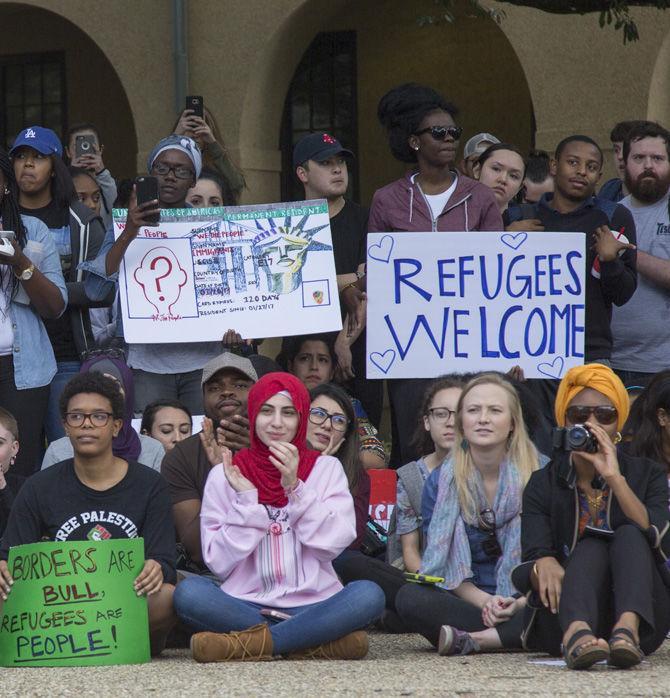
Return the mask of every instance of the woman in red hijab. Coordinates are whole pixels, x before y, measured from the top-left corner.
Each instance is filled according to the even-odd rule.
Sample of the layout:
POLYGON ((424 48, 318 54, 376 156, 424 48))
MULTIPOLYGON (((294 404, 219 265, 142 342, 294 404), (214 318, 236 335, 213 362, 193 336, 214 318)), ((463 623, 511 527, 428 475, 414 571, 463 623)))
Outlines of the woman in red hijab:
POLYGON ((330 562, 354 540, 356 534, 353 502, 342 465, 334 456, 323 456, 307 447, 306 434, 310 402, 307 390, 299 380, 288 373, 270 373, 261 378, 249 392, 250 448, 238 452, 233 460, 229 450, 218 446, 211 438, 206 448, 220 451, 221 464, 212 468, 205 487, 201 515, 202 558, 213 573, 223 581, 220 587, 208 578, 192 577, 179 584, 175 596, 175 608, 182 621, 198 632, 193 636, 192 649, 195 661, 261 660, 281 656, 354 659, 367 655, 367 634, 361 630, 384 611, 384 595, 374 582, 355 581, 342 588, 330 562))

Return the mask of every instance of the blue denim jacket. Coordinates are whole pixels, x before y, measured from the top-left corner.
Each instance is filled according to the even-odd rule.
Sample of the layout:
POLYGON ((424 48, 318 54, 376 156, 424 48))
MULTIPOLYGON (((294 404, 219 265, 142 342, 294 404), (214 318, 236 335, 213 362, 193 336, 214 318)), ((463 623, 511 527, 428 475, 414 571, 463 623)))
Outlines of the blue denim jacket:
MULTIPOLYGON (((51 344, 42 320, 32 304, 22 303, 13 298, 9 306, 9 313, 14 333, 13 358, 15 385, 18 390, 34 388, 49 385, 56 372, 56 363, 51 344)), ((64 278, 62 274, 59 255, 52 237, 44 223, 34 217, 22 216, 27 235, 27 240, 42 244, 43 257, 37 268, 57 286, 64 300, 63 312, 67 305, 67 292, 64 278)), ((30 257, 29 250, 26 256, 30 257)))

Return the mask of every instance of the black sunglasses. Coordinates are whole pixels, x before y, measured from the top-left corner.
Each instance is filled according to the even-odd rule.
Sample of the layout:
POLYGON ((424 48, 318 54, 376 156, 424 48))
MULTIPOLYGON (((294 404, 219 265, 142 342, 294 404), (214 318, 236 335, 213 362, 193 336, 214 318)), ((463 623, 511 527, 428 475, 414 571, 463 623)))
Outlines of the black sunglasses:
POLYGON ((614 423, 618 417, 618 413, 616 407, 612 406, 598 406, 572 405, 566 409, 566 418, 573 424, 583 424, 593 415, 600 424, 608 425, 614 423))
POLYGON ((463 130, 461 127, 451 126, 447 127, 443 126, 431 126, 416 132, 417 136, 427 133, 431 134, 432 138, 438 141, 444 141, 448 135, 455 141, 459 140, 462 134, 463 130))
POLYGON ((496 522, 495 513, 492 509, 488 508, 481 511, 479 515, 480 529, 488 534, 487 538, 483 541, 482 546, 485 554, 490 558, 499 558, 502 554, 502 549, 496 535, 496 522))

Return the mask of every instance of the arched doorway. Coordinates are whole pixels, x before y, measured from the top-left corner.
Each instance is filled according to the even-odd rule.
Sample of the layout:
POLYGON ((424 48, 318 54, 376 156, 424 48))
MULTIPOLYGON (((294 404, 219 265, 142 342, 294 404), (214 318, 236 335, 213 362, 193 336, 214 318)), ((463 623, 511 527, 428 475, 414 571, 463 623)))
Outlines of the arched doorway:
MULTIPOLYGON (((453 25, 418 27, 419 15, 435 12, 432 2, 405 3, 400 0, 372 0, 362 3, 351 0, 306 0, 297 7, 268 39, 259 57, 246 95, 240 125, 240 148, 278 149, 284 101, 303 55, 319 32, 356 32, 356 114, 361 202, 368 202, 375 189, 400 175, 404 166, 391 159, 384 134, 376 119, 376 106, 382 94, 396 84, 413 81, 429 84, 443 93, 461 108, 459 123, 465 128, 465 137, 481 131, 491 132, 526 149, 532 147, 534 139, 533 107, 524 71, 514 49, 502 30, 491 19, 475 19, 462 14, 453 25)), ((277 158, 273 172, 266 172, 273 181, 273 189, 279 194, 278 170, 280 166, 277 158)), ((284 139, 283 149, 292 145, 284 139)))
POLYGON ((3 136, 11 139, 22 127, 39 122, 55 129, 62 138, 69 126, 78 122, 90 122, 96 125, 106 146, 104 154, 105 163, 116 177, 134 176, 136 169, 137 139, 133 117, 125 90, 113 65, 95 42, 73 22, 53 12, 27 4, 0 3, 0 25, 5 29, 0 47, 0 77, 4 82, 0 99, 0 119, 5 125, 3 136))

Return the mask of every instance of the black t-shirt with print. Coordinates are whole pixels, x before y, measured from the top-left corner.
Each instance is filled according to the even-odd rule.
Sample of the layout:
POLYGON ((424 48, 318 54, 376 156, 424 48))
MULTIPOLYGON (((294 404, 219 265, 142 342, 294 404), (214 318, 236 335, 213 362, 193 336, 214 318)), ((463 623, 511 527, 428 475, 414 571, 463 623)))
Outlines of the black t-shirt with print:
POLYGON ((129 462, 127 475, 118 483, 105 491, 93 490, 82 483, 75 473, 73 459, 68 459, 37 473, 27 480, 14 501, 0 549, 0 559, 7 560, 9 549, 13 546, 37 542, 41 540, 64 541, 105 540, 111 538, 144 538, 145 559, 154 559, 161 565, 165 582, 176 582, 175 562, 176 546, 171 504, 167 483, 159 473, 134 461, 129 462))

